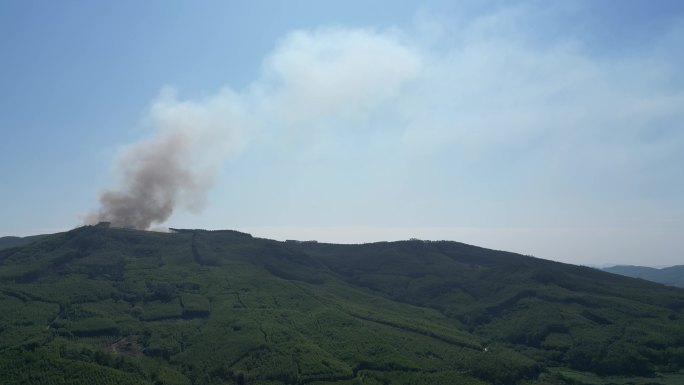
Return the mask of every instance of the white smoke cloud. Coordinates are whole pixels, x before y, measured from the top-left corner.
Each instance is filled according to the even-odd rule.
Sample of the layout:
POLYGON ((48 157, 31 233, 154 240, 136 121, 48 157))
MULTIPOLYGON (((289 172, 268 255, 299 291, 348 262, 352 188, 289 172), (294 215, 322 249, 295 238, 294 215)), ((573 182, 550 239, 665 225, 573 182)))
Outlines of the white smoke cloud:
POLYGON ((335 120, 356 123, 401 95, 402 89, 416 74, 420 66, 419 57, 390 35, 361 30, 328 29, 314 32, 292 32, 264 64, 263 78, 253 83, 246 92, 239 93, 227 88, 202 101, 179 101, 172 89, 165 89, 151 107, 148 120, 155 130, 153 136, 126 149, 118 162, 122 181, 117 189, 101 192, 101 208, 87 217, 86 222, 109 221, 115 226, 146 229, 167 220, 179 204, 198 211, 203 205, 206 194, 224 157, 242 145, 248 136, 271 130, 295 131, 335 120))
POLYGON ((502 161, 501 154, 527 162, 527 178, 534 179, 557 172, 577 174, 586 169, 589 174, 626 178, 620 167, 630 170, 649 169, 649 162, 662 162, 662 153, 671 154, 684 149, 684 135, 672 125, 684 118, 684 93, 668 84, 673 63, 663 50, 654 50, 651 55, 595 58, 584 51, 581 42, 567 38, 540 45, 526 39, 525 32, 515 28, 515 12, 489 14, 455 30, 431 25, 427 37, 402 31, 334 28, 289 33, 264 61, 261 76, 243 90, 225 88, 213 96, 197 101, 180 100, 166 89, 150 108, 149 121, 155 130, 152 137, 126 150, 119 163, 122 180, 120 187, 102 193, 100 209, 89 217, 90 221, 104 220, 123 227, 146 228, 166 221, 178 205, 193 209, 201 208, 215 176, 226 156, 247 145, 257 146, 263 137, 278 142, 301 141, 307 145, 344 130, 361 135, 380 131, 394 146, 387 156, 427 157, 442 162, 492 164, 502 161), (659 134, 653 133, 656 124, 661 124, 659 134))
POLYGON ((418 77, 421 66, 421 57, 415 50, 402 42, 399 36, 391 33, 378 33, 366 30, 325 29, 313 32, 299 31, 291 33, 279 46, 265 63, 263 82, 269 85, 271 93, 264 96, 280 123, 295 125, 330 118, 355 121, 382 108, 386 104, 401 98, 410 82, 418 77))

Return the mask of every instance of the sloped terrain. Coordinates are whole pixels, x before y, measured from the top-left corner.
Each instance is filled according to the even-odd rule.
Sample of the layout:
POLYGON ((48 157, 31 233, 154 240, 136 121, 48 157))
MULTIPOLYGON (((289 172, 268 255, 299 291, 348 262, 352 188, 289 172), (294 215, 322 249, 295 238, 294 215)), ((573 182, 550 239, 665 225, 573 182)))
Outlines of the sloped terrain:
POLYGON ((5 384, 24 384, 98 383, 127 384, 456 384, 565 383, 564 377, 546 368, 567 367, 602 374, 643 375, 677 371, 684 367, 684 291, 588 269, 450 242, 411 241, 357 245, 335 245, 310 242, 276 242, 233 231, 178 230, 171 234, 115 229, 100 224, 41 238, 31 244, 0 250, 0 374, 5 384))

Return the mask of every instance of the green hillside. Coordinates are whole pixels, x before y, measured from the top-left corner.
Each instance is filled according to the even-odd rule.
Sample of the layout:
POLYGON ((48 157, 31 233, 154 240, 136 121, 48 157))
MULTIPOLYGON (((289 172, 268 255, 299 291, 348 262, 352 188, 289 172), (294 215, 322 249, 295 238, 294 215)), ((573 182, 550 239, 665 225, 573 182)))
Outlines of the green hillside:
POLYGON ((358 245, 337 245, 308 242, 276 242, 233 231, 178 230, 168 234, 109 228, 99 224, 45 237, 27 245, 0 250, 0 376, 5 384, 386 384, 574 384, 599 376, 646 377, 652 383, 668 383, 684 366, 684 291, 595 270, 450 242, 409 241, 358 245))

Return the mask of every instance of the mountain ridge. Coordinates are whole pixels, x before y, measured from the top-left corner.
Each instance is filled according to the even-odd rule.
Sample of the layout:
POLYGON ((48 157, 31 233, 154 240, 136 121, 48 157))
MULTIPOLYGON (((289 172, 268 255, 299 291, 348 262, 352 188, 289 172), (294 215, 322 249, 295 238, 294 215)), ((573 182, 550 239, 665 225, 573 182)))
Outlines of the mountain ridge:
POLYGON ((657 268, 631 265, 617 265, 611 267, 603 268, 602 270, 612 273, 627 276, 634 278, 638 278, 671 286, 675 286, 684 288, 684 265, 679 265, 661 268, 657 268))
MULTIPOLYGON (((215 231, 176 229, 171 233, 144 232, 96 225, 40 238, 32 243, 0 251, 0 372, 5 373, 18 357, 35 363, 18 367, 35 372, 82 370, 86 376, 107 375, 121 383, 204 384, 284 383, 349 384, 356 383, 467 383, 478 384, 567 383, 563 376, 549 370, 557 366, 607 375, 651 376, 684 369, 683 290, 581 267, 448 241, 404 241, 346 245, 311 242, 278 242, 230 230, 215 231), (123 371, 134 373, 133 377, 116 377, 123 371)), ((16 383, 20 383, 24 371, 18 370, 16 383)))
POLYGON ((0 237, 0 250, 8 248, 22 246, 34 242, 48 235, 46 234, 39 235, 35 235, 22 237, 14 236, 4 236, 0 237))

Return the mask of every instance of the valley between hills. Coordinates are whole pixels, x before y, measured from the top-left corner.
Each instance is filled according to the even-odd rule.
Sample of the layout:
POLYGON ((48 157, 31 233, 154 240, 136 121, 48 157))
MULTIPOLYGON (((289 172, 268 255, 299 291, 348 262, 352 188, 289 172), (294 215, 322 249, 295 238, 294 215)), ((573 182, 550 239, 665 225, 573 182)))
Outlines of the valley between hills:
POLYGON ((447 241, 406 241, 343 245, 296 241, 278 242, 234 231, 177 230, 165 233, 120 229, 102 224, 6 244, 0 251, 0 376, 2 384, 240 384, 521 384, 681 384, 684 379, 684 290, 592 269, 447 241))

